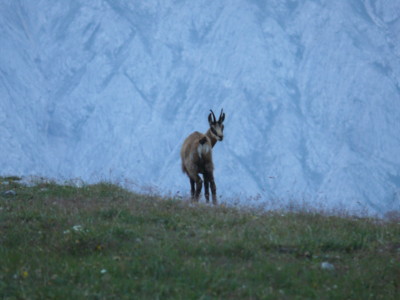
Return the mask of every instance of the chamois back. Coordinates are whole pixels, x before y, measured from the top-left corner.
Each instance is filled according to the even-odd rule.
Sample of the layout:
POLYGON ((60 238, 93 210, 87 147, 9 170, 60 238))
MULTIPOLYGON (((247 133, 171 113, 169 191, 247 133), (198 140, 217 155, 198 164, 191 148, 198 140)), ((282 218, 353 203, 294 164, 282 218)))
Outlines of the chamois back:
POLYGON ((181 149, 181 153, 182 171, 188 175, 202 173, 204 174, 205 171, 213 171, 212 152, 212 147, 211 142, 207 136, 201 133, 196 131, 190 135, 186 138, 181 149))

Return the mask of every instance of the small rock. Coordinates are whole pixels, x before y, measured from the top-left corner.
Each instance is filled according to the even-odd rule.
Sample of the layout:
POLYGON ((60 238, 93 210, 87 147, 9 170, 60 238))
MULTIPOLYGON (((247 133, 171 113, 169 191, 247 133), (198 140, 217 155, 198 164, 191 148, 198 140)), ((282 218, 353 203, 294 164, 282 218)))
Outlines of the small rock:
POLYGON ((16 191, 12 190, 8 190, 4 192, 3 195, 6 196, 16 196, 17 192, 16 194, 16 191))
POLYGON ((73 230, 77 232, 81 232, 84 231, 82 226, 80 225, 76 225, 72 227, 73 230))
POLYGON ((321 264, 321 268, 327 270, 333 270, 335 269, 334 265, 328 262, 322 262, 321 264))

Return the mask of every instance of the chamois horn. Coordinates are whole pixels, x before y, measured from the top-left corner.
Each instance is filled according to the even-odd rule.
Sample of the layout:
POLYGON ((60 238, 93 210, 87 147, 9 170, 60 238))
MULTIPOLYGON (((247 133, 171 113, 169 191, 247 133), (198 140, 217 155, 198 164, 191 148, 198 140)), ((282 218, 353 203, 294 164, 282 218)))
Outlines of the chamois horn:
POLYGON ((213 120, 211 121, 214 123, 216 123, 216 118, 214 113, 210 108, 210 111, 212 115, 213 120))
POLYGON ((224 122, 225 117, 225 113, 223 113, 223 109, 221 109, 221 111, 218 122, 220 124, 222 124, 223 120, 224 122))

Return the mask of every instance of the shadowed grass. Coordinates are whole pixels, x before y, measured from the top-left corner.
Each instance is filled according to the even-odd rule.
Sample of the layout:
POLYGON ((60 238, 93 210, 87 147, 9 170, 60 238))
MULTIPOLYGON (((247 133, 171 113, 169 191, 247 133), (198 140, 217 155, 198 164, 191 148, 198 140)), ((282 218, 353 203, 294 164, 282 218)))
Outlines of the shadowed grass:
POLYGON ((20 185, 17 178, 0 178, 0 299, 7 299, 216 299, 398 299, 400 290, 400 225, 398 221, 383 222, 374 219, 345 217, 299 212, 294 213, 262 212, 219 206, 190 205, 184 201, 133 194, 113 184, 103 183, 79 187, 42 182, 30 187, 20 185), (327 270, 321 267, 324 261, 333 267, 327 270), (12 189, 15 193, 3 193, 12 189))

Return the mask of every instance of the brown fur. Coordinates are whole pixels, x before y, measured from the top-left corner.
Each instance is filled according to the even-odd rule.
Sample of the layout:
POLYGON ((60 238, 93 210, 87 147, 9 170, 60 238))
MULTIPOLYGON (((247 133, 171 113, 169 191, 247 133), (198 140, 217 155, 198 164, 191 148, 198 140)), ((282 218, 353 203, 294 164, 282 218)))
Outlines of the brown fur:
MULTIPOLYGON (((181 149, 182 171, 190 177, 194 179, 198 173, 204 174, 206 171, 213 172, 214 168, 212 158, 212 152, 211 148, 213 147, 211 140, 211 138, 206 135, 196 131, 194 132, 186 138, 183 145, 181 149), (199 146, 202 139, 206 139, 205 143, 202 145, 206 144, 210 147, 210 151, 204 154, 200 157, 197 150, 199 146)), ((214 137, 215 143, 216 141, 214 137)))
POLYGON ((216 191, 216 187, 213 174, 214 166, 212 156, 212 149, 217 141, 217 137, 222 141, 223 135, 223 127, 222 123, 225 115, 221 112, 220 120, 217 122, 213 113, 214 118, 209 116, 210 129, 204 134, 196 131, 187 137, 184 142, 181 149, 182 171, 187 174, 190 180, 191 188, 191 193, 193 200, 198 201, 200 196, 203 182, 199 174, 203 174, 205 190, 206 201, 209 202, 209 186, 211 185, 213 203, 217 205, 216 191), (220 134, 220 136, 216 136, 212 131, 211 128, 216 132, 220 134))

